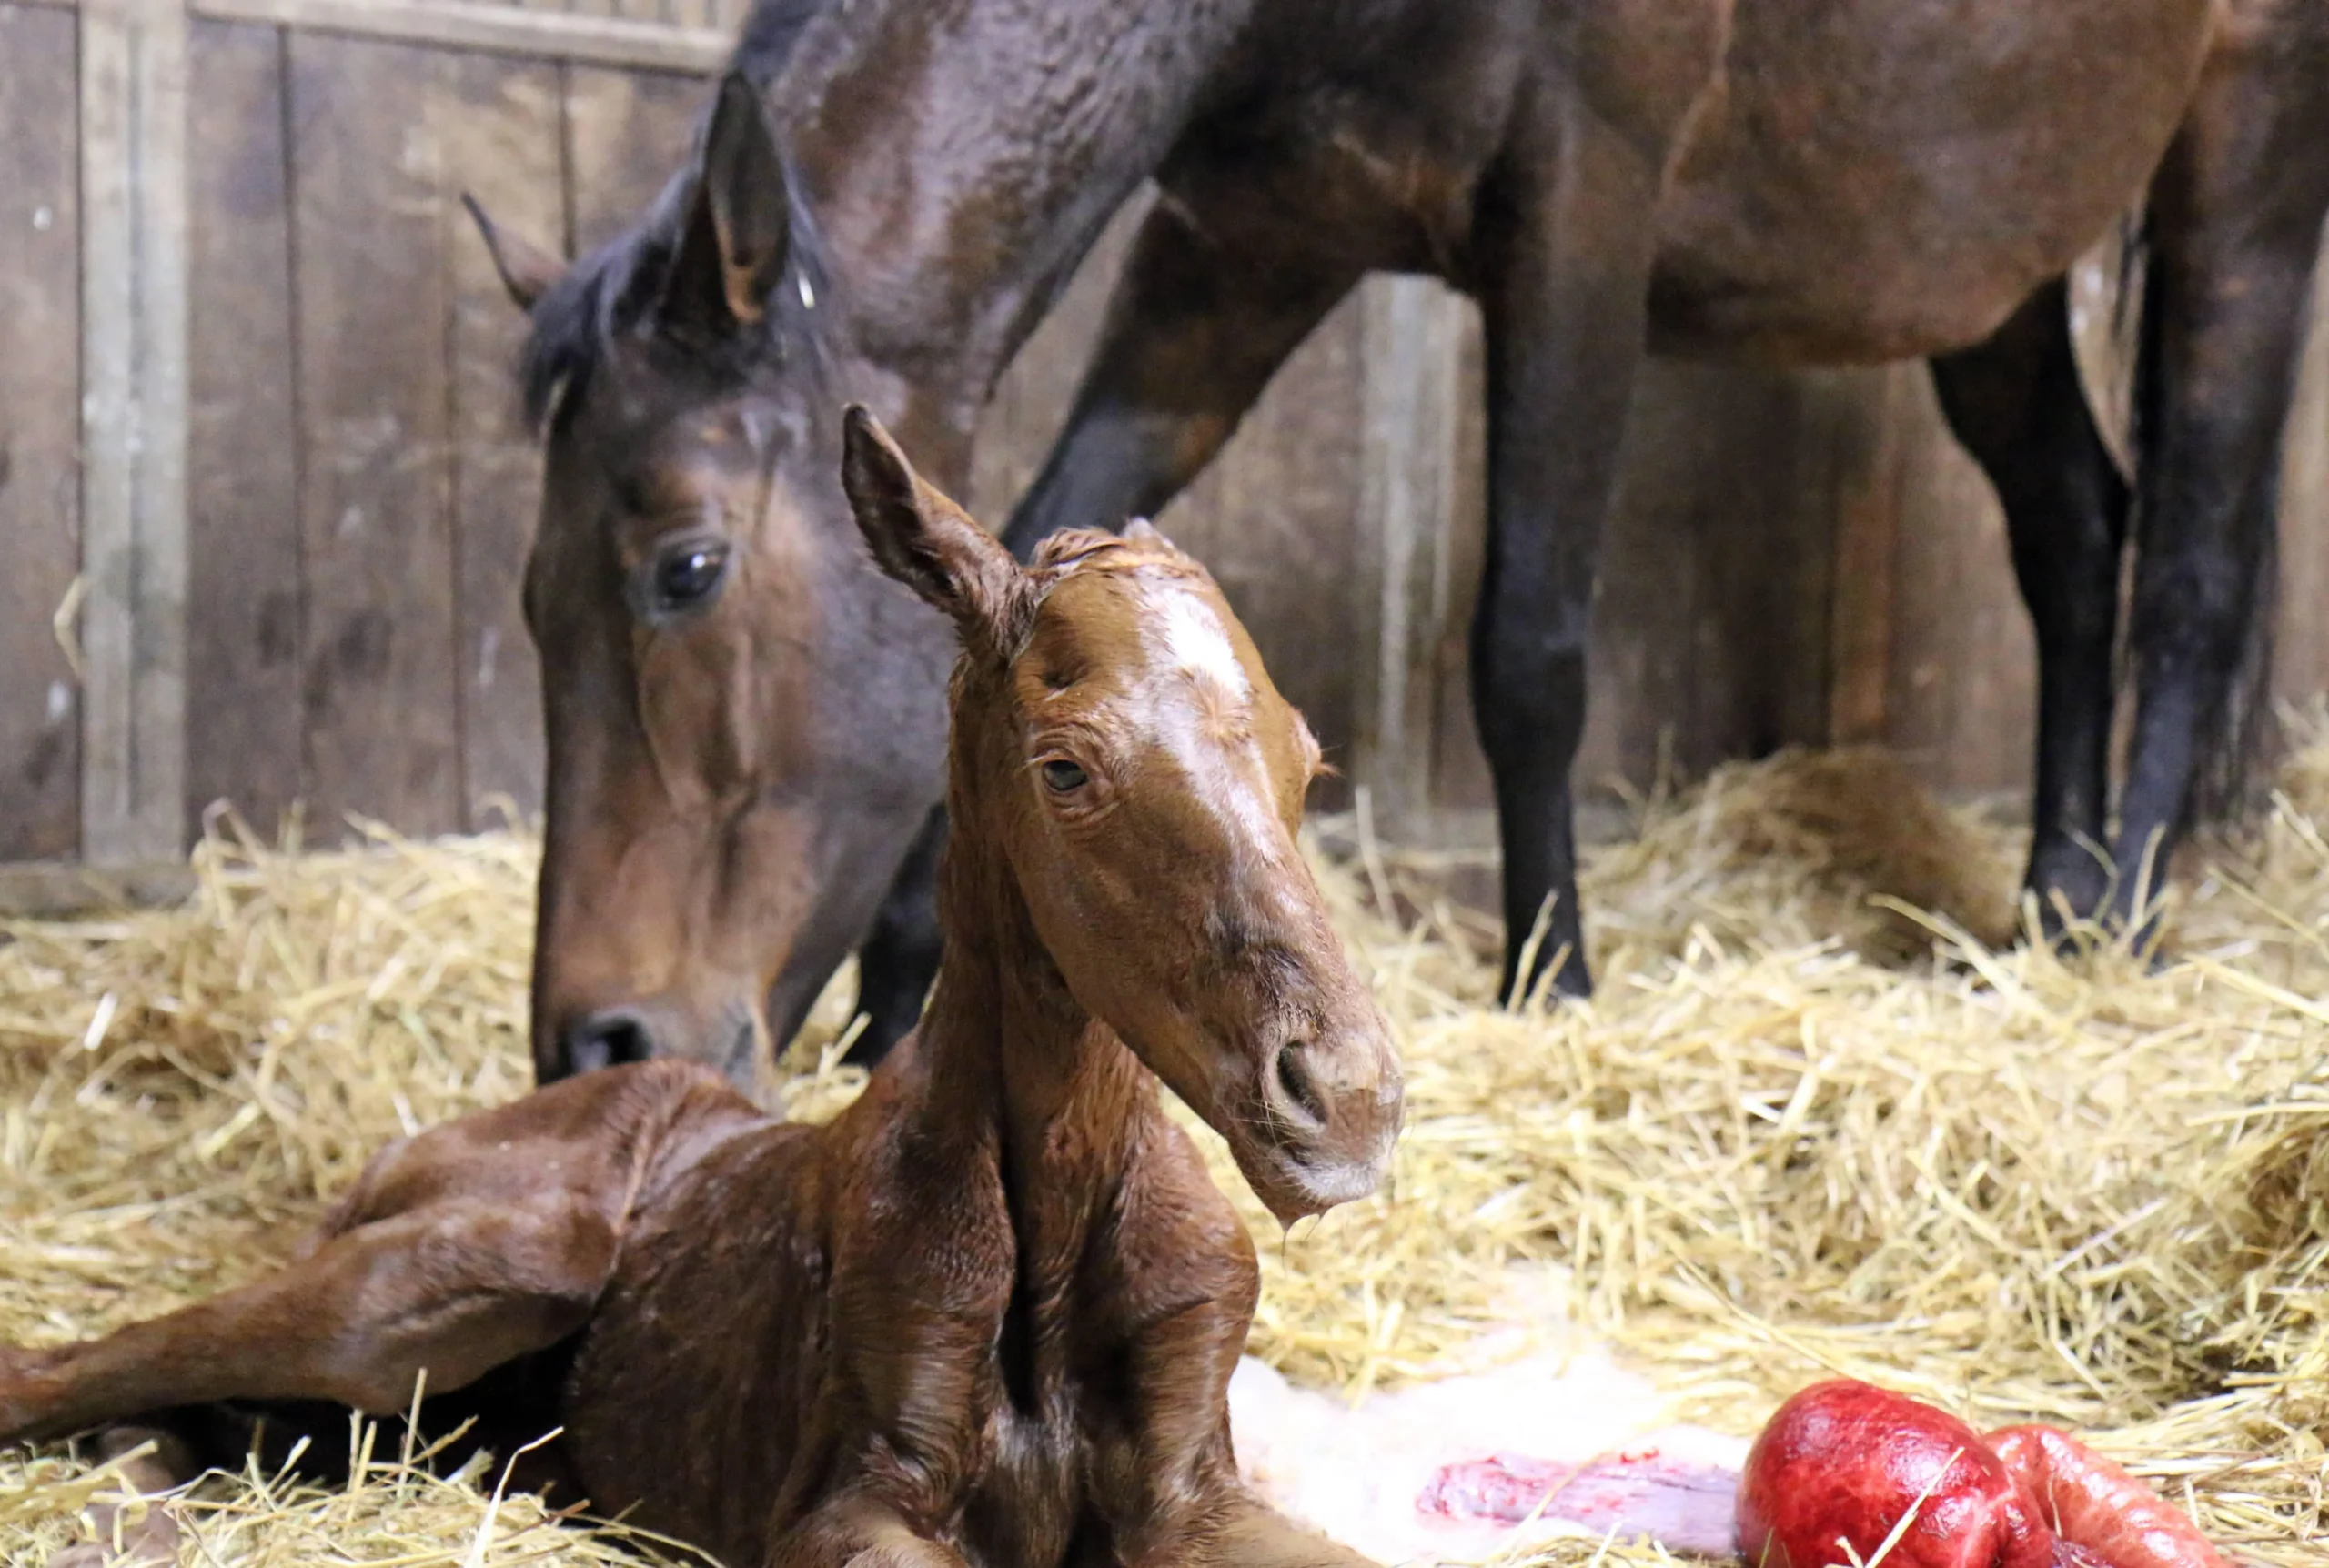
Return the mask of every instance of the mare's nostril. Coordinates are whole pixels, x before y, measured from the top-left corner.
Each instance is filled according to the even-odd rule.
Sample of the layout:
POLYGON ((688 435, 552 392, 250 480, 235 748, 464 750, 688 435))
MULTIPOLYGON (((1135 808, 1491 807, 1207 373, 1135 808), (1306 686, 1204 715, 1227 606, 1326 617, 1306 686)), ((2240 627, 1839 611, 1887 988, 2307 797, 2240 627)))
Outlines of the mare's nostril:
POLYGON ((651 1039, 642 1020, 628 1011, 598 1014, 579 1024, 569 1035, 565 1055, 570 1073, 592 1071, 627 1063, 647 1060, 655 1054, 651 1039))
POLYGON ((1283 1107, 1315 1127, 1323 1127, 1327 1120, 1326 1109, 1306 1063, 1306 1042, 1297 1041, 1282 1046, 1275 1061, 1275 1074, 1283 1107))

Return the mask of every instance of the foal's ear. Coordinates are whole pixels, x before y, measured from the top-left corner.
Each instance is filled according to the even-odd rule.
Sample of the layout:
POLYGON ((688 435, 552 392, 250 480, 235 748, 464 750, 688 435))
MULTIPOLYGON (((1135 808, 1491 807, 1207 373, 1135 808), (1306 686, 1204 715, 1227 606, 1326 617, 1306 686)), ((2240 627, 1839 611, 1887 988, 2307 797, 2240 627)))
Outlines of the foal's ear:
POLYGON ((537 301, 564 276, 567 264, 514 233, 503 230, 492 220, 476 196, 465 190, 460 200, 480 233, 502 284, 520 309, 530 312, 537 301))
POLYGON ((844 414, 843 487, 862 532, 883 571, 955 619, 966 640, 975 638, 1000 650, 1010 646, 1024 578, 1007 549, 944 495, 920 478, 887 431, 861 406, 852 404, 844 414))
POLYGON ((723 79, 697 149, 662 304, 666 317, 719 331, 760 321, 787 262, 791 204, 783 166, 758 91, 742 73, 731 70, 723 79))

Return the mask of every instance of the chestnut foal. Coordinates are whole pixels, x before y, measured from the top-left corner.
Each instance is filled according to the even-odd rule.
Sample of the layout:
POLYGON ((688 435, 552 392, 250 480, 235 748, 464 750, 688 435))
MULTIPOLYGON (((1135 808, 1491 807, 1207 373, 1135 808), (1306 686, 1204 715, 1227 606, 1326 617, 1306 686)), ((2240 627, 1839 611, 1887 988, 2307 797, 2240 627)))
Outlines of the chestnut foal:
POLYGON ((430 1391, 463 1389, 496 1432, 529 1436, 560 1426, 551 1472, 591 1503, 744 1564, 1360 1563, 1261 1505, 1237 1481, 1225 1398, 1258 1292, 1252 1242, 1154 1092, 1160 1077, 1226 1139, 1255 1192, 1285 1222, 1375 1189, 1401 1113, 1400 1075, 1383 1018, 1343 954, 1294 836, 1319 752, 1206 572, 1151 530, 1058 535, 1027 568, 913 471, 870 416, 848 413, 844 487, 880 565, 953 618, 963 649, 953 679, 943 972, 923 1029, 835 1122, 813 1130, 765 1117, 708 1068, 670 1059, 578 1076, 379 1152, 299 1259, 270 1278, 92 1342, 0 1354, 0 1439, 40 1438, 135 1418, 153 1422, 171 1470, 233 1455, 192 1452, 220 1402, 331 1401, 377 1413, 399 1411, 424 1371, 430 1391))

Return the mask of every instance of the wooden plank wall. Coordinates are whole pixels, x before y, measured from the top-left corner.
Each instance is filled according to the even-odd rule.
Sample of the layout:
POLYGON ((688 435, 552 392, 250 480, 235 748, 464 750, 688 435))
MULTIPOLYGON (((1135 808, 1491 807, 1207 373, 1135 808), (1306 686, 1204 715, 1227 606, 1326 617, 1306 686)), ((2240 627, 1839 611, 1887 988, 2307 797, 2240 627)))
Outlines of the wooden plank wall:
POLYGON ((0 180, 0 860, 71 857, 80 848, 78 658, 52 632, 53 617, 76 579, 81 554, 78 466, 80 382, 78 149, 76 104, 76 18, 71 12, 0 5, 0 141, 10 173, 0 180))
POLYGON ((518 583, 536 511, 538 460, 517 408, 511 371, 524 329, 459 204, 467 188, 512 226, 548 243, 598 239, 651 196, 684 142, 702 86, 694 76, 549 63, 250 24, 197 20, 193 41, 191 289, 194 304, 187 832, 214 800, 227 799, 267 834, 300 802, 310 837, 337 838, 349 812, 422 833, 483 825, 504 808, 539 809, 541 769, 538 672, 519 610, 518 583))
MULTIPOLYGON (((539 464, 517 417, 510 368, 523 332, 458 203, 466 187, 522 233, 576 250, 606 238, 650 199, 677 161, 705 90, 699 75, 443 47, 221 15, 306 15, 326 0, 199 0, 188 43, 189 408, 184 828, 225 799, 270 834, 303 801, 311 838, 338 838, 348 812, 421 833, 476 826, 540 801, 538 672, 518 611, 517 583, 535 512, 539 464)), ((1645 377, 1599 603, 1584 779, 1650 778, 1799 740, 1876 739, 1908 749, 1928 779, 1952 792, 2020 789, 2032 705, 2029 640, 1987 485, 1942 432, 1921 367, 1798 375, 1659 365, 1645 377)), ((0 141, 18 175, 0 187, 0 859, 69 858, 82 849, 82 699, 72 638, 51 628, 81 567, 81 254, 74 11, 0 0, 0 141)), ((1384 476, 1365 421, 1386 415, 1382 335, 1408 317, 1380 281, 1337 310, 1295 357, 1216 466, 1158 521, 1208 560, 1335 758, 1348 767, 1381 718, 1384 476)), ((1428 581, 1399 608, 1414 623, 1401 732, 1418 834, 1477 839, 1488 797, 1466 696, 1467 627, 1482 542, 1477 324, 1465 309, 1447 316, 1455 347, 1452 457, 1427 486, 1428 581)), ((983 429, 971 501, 997 523, 1041 461, 1070 399, 1139 206, 1118 219, 1001 387, 983 429)), ((2329 634, 2309 612, 2329 587, 2329 331, 2314 335, 2284 480, 2283 692, 2329 689, 2329 634)))

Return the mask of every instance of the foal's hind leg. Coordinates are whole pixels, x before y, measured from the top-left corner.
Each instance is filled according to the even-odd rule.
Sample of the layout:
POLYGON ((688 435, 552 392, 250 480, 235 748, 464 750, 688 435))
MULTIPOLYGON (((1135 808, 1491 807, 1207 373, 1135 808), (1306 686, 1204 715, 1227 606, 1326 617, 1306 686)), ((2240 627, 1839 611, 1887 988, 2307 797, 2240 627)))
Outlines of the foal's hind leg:
POLYGON ((548 1192, 508 1204, 452 1201, 365 1224, 322 1245, 313 1255, 263 1280, 88 1342, 12 1354, 0 1367, 0 1441, 54 1437, 148 1412, 227 1400, 331 1400, 373 1413, 392 1413, 408 1404, 424 1368, 432 1392, 459 1388, 505 1361, 554 1343, 583 1324, 611 1266, 615 1238, 606 1216, 568 1193, 548 1192))
POLYGON ((611 1271, 630 1196, 659 1140, 685 1117, 751 1114, 749 1107, 706 1070, 678 1063, 654 1063, 574 1078, 501 1108, 462 1118, 381 1152, 304 1256, 268 1277, 96 1340, 45 1350, 0 1350, 0 1442, 55 1436, 168 1409, 233 1400, 328 1400, 379 1414, 404 1409, 423 1370, 432 1393, 459 1389, 501 1363, 555 1343, 586 1322, 611 1271))
POLYGON ((1953 432, 1988 474, 2005 511, 2017 578, 2032 619, 2038 650, 2039 701, 2032 839, 2026 885, 2038 893, 2049 931, 2098 912, 2111 886, 2107 853, 2108 757, 2113 699, 2113 657, 2128 493, 2096 427, 2078 378, 2064 279, 2042 286, 1985 343, 1931 362, 1935 387, 1953 432))
POLYGON ((2285 4, 2228 8, 2227 42, 2208 62, 2188 117, 2153 180, 2149 205, 2152 237, 2143 364, 2138 375, 2139 531, 2131 638, 2138 685, 2137 719, 2115 851, 2122 916, 2157 886, 2194 803, 2195 781, 2206 769, 2236 779, 2249 724, 2265 692, 2243 689, 2251 637, 2263 631, 2272 604, 2259 590, 2270 573, 2282 433, 2293 397, 2297 352, 2329 195, 2329 8, 2285 4))

